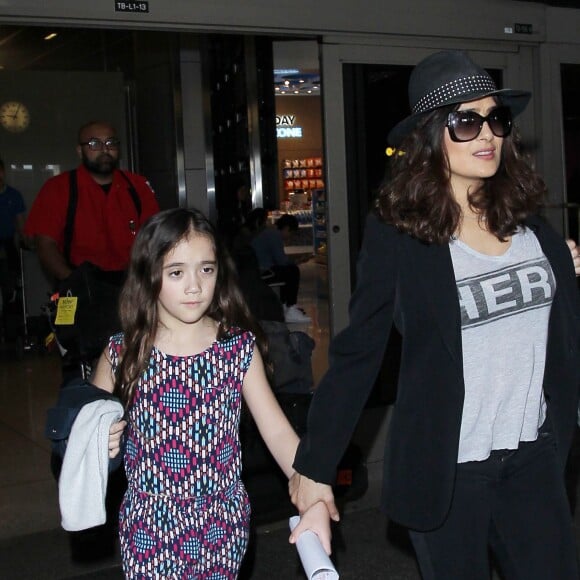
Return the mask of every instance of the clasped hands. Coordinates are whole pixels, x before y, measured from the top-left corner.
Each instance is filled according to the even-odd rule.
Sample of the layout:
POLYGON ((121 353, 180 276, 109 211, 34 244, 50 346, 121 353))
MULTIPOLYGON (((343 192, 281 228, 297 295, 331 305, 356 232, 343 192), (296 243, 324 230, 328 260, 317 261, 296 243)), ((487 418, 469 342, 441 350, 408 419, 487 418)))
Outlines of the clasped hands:
POLYGON ((316 482, 298 473, 294 473, 289 481, 289 491, 291 500, 300 513, 300 522, 293 530, 288 541, 294 545, 302 532, 310 530, 317 534, 326 553, 330 555, 331 551, 331 542, 330 519, 338 522, 340 518, 335 502, 331 486, 326 484, 316 482))

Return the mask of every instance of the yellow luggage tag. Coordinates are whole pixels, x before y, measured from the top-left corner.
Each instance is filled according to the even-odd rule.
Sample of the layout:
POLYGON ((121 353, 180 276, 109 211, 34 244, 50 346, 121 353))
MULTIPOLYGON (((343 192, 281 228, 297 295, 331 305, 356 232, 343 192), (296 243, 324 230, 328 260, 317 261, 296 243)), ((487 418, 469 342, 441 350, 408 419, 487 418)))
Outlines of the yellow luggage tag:
POLYGON ((74 323, 77 306, 78 297, 67 295, 67 296, 58 298, 56 317, 55 318, 55 325, 73 325, 74 323))

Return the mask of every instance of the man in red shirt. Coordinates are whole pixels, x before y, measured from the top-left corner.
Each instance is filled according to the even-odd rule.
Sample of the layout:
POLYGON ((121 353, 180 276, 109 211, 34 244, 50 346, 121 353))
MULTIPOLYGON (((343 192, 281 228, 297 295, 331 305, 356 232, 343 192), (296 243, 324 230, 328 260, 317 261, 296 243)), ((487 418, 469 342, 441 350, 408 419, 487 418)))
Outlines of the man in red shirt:
POLYGON ((73 224, 72 238, 70 244, 70 256, 65 256, 65 229, 69 205, 71 172, 65 172, 48 180, 42 187, 31 208, 25 227, 25 233, 34 238, 36 249, 41 263, 46 272, 57 280, 63 280, 70 276, 73 269, 86 261, 105 271, 122 271, 126 268, 135 234, 144 221, 159 210, 154 193, 143 176, 119 171, 120 143, 114 128, 107 122, 90 122, 79 129, 77 151, 82 163, 75 171, 77 184, 78 198, 73 224), (131 189, 136 193, 140 203, 140 208, 136 207, 131 189))
POLYGON ((53 177, 44 184, 32 205, 25 226, 25 235, 32 237, 41 264, 46 273, 54 279, 61 296, 69 295, 78 297, 73 326, 56 326, 60 346, 69 352, 73 361, 89 362, 98 356, 109 335, 118 329, 117 302, 135 235, 143 223, 159 209, 154 193, 145 179, 139 175, 119 170, 120 142, 113 127, 107 122, 93 121, 79 128, 77 150, 81 163, 77 169, 53 177))

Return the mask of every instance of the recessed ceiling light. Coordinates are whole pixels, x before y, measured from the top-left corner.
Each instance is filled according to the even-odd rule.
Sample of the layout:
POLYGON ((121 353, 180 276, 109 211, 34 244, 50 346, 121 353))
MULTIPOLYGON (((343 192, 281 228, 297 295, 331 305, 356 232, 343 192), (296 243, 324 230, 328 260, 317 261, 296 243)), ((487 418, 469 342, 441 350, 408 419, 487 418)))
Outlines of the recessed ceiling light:
POLYGON ((54 39, 58 34, 54 32, 53 32, 51 33, 50 33, 44 37, 45 38, 43 39, 48 41, 54 39))

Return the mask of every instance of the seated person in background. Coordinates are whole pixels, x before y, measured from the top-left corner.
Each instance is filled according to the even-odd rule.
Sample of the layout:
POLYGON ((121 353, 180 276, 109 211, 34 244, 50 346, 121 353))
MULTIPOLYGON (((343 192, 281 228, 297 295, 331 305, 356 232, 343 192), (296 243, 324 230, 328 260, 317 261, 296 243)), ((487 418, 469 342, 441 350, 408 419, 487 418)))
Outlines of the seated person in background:
POLYGON ((288 239, 291 233, 298 230, 298 222, 294 216, 285 214, 278 219, 274 228, 267 226, 267 212, 262 208, 255 208, 248 217, 247 226, 252 234, 251 244, 256 254, 261 272, 271 271, 272 276, 268 278, 268 283, 277 282, 283 283, 280 289, 280 295, 284 310, 285 322, 306 323, 311 320, 303 311, 296 306, 300 279, 300 270, 297 264, 285 253, 284 244, 288 239))
POLYGON ((262 277, 260 268, 254 251, 249 241, 245 244, 243 240, 237 240, 231 251, 238 275, 240 288, 252 315, 259 321, 268 321, 285 322, 283 307, 277 294, 262 277))

